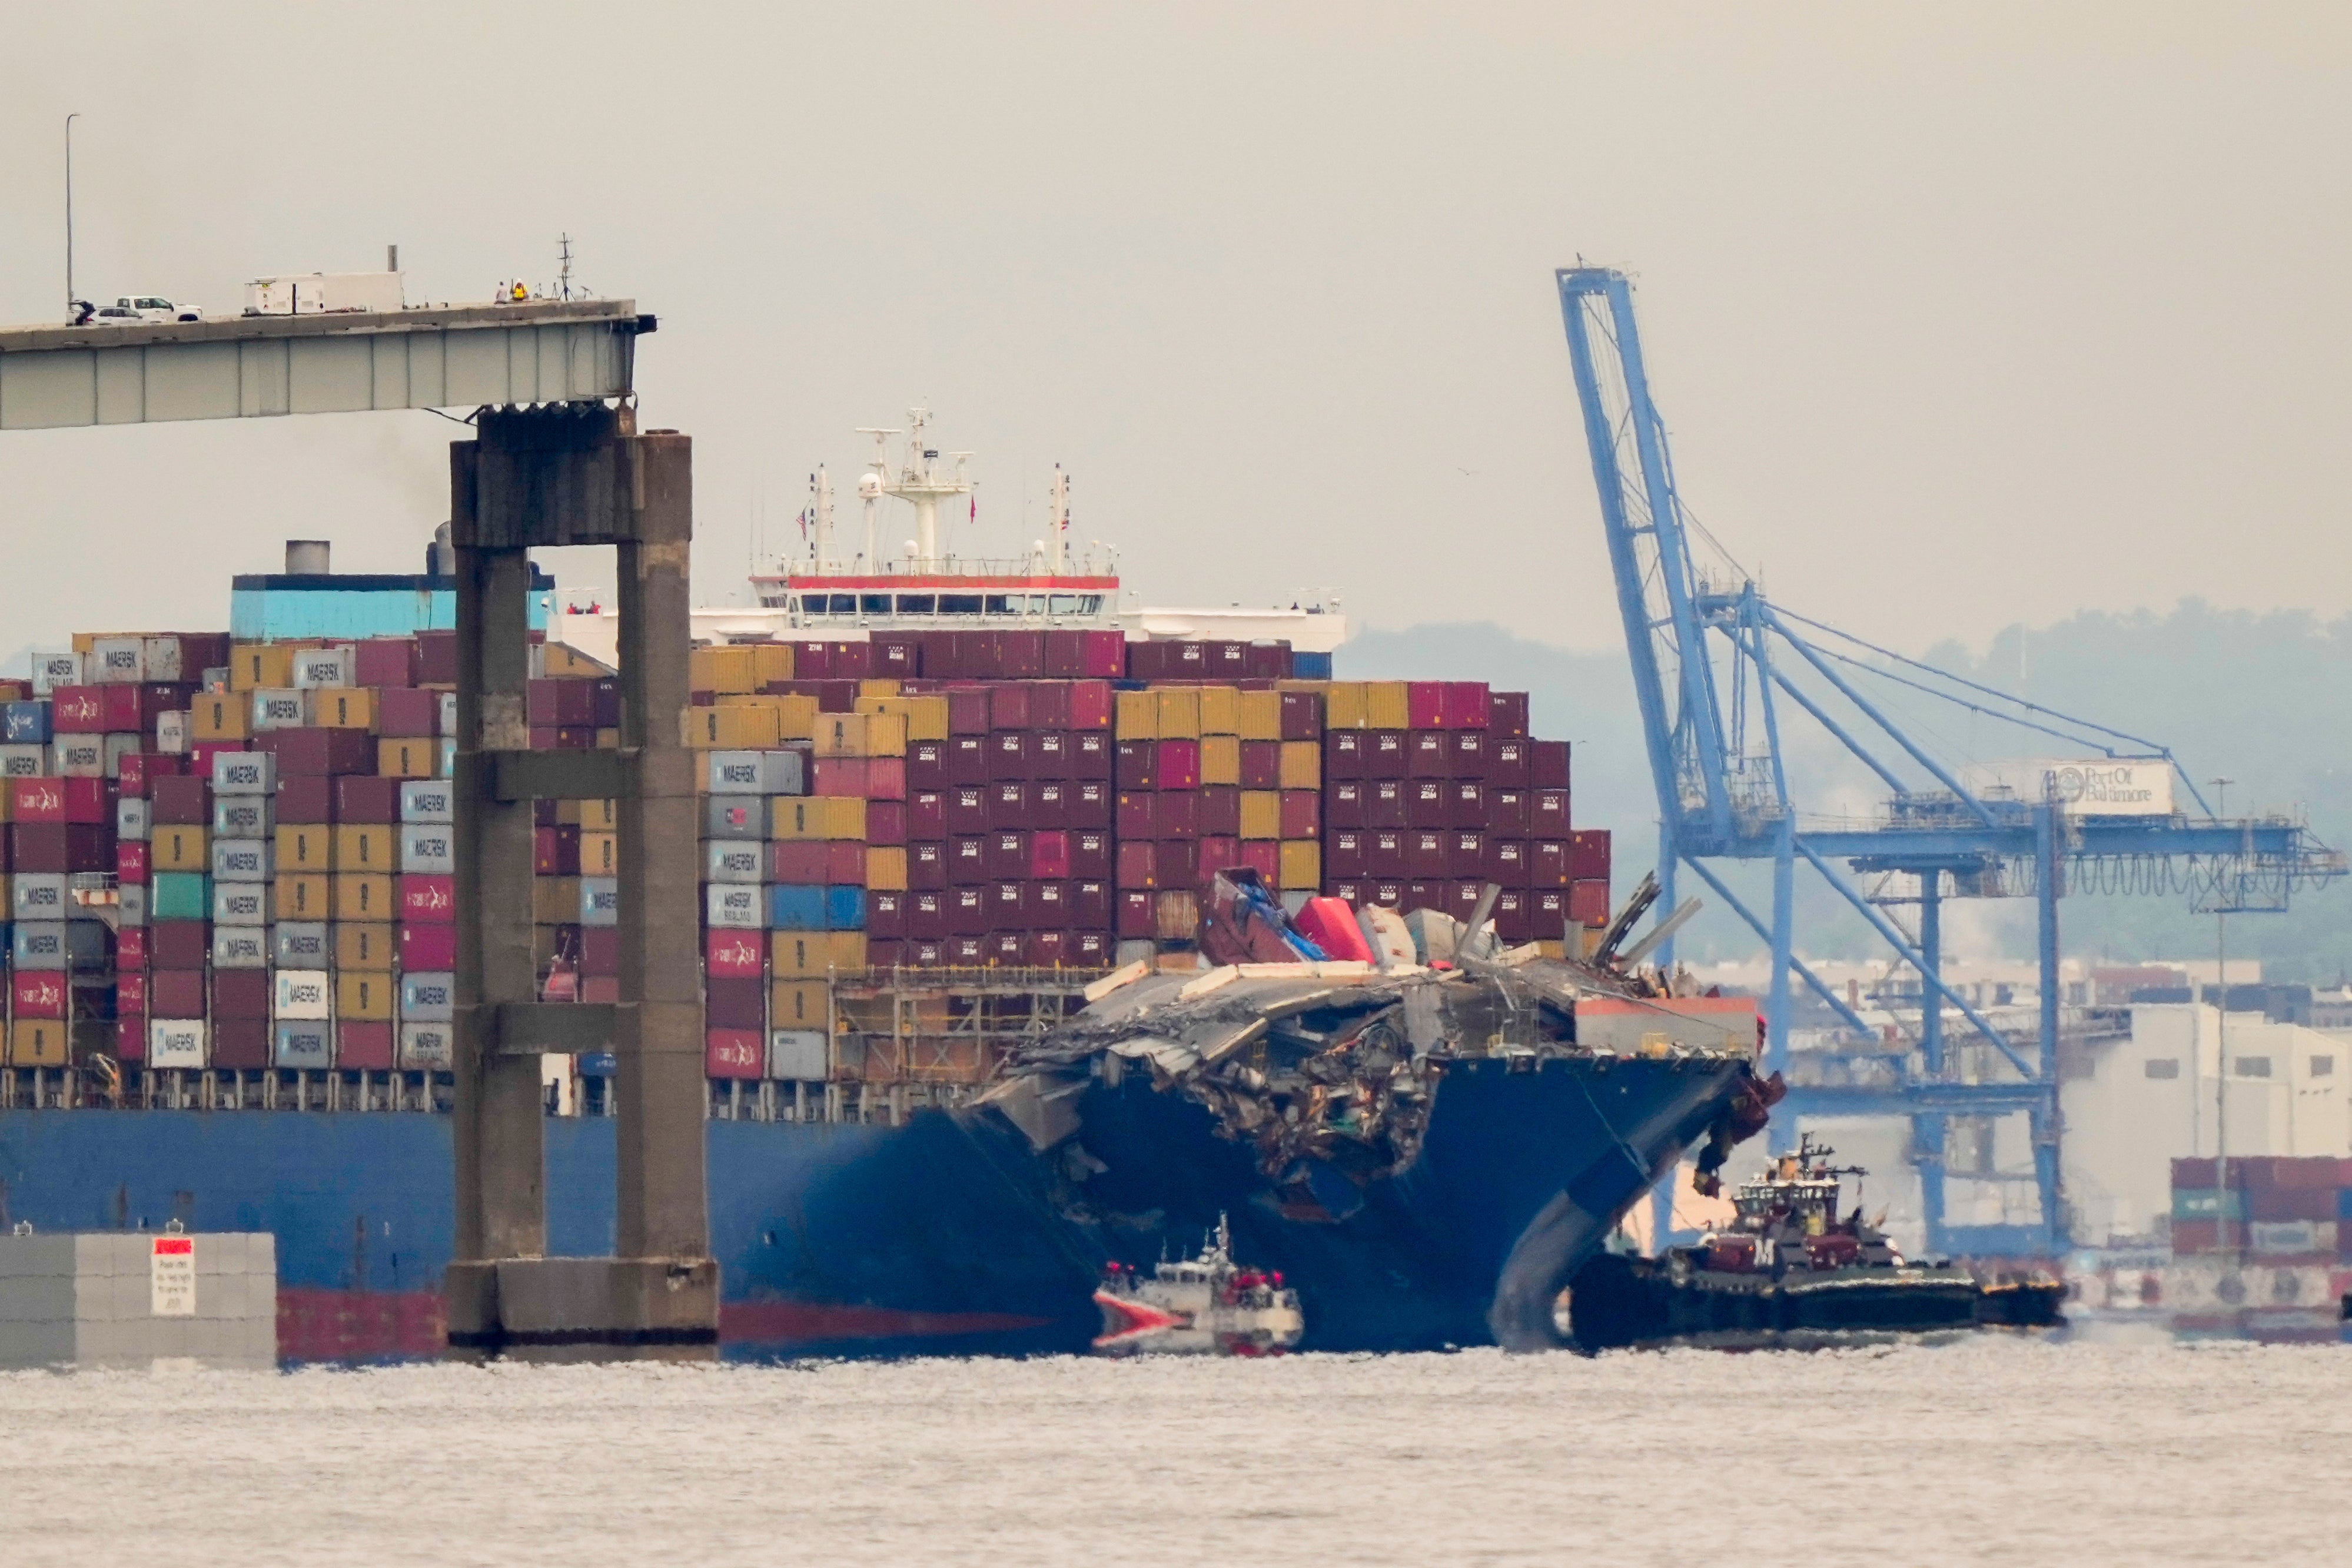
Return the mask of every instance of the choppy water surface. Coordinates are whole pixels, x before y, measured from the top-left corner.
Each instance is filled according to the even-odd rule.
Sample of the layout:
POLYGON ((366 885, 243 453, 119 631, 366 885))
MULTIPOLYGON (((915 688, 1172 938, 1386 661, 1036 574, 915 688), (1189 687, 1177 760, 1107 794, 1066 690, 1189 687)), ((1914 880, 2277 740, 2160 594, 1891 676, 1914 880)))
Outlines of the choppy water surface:
POLYGON ((2345 1563, 2352 1483, 2352 1349, 2068 1345, 1990 1339, 1944 1346, 1803 1354, 1450 1355, 1244 1363, 944 1362, 795 1368, 599 1368, 0 1376, 0 1443, 11 1480, 0 1505, 0 1561, 16 1563, 2345 1563))

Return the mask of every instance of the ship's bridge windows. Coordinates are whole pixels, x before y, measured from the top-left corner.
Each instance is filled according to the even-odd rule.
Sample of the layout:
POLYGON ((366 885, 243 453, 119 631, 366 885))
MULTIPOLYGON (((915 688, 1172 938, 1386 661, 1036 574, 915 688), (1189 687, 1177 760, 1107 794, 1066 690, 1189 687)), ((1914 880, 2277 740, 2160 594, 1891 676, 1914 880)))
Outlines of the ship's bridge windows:
POLYGON ((1022 597, 1015 595, 992 595, 985 597, 985 613, 992 616, 1017 615, 1022 613, 1022 597))
POLYGON ((1080 614, 1093 616, 1099 613, 1102 602, 1102 596, 1098 595, 1081 595, 1080 604, 1080 614))
POLYGON ((1046 596, 1040 595, 1028 595, 1027 604, 1028 612, 1032 615, 1043 615, 1046 609, 1046 596))
POLYGON ((1048 613, 1056 616, 1066 616, 1079 614, 1080 597, 1074 595, 1053 595, 1048 601, 1048 613))
POLYGON ((866 594, 859 596, 860 612, 866 616, 887 616, 892 613, 892 595, 888 594, 866 594))
POLYGON ((929 616, 936 611, 936 596, 932 595, 916 595, 903 594, 897 595, 897 613, 901 616, 913 615, 929 616))
POLYGON ((982 595, 940 595, 939 599, 939 614, 946 615, 980 616, 982 612, 982 595))

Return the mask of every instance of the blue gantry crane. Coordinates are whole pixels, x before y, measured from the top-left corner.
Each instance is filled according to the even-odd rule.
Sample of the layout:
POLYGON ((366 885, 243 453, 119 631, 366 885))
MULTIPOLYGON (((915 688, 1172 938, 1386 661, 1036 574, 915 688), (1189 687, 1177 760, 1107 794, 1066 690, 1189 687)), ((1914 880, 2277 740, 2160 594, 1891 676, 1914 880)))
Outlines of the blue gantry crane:
MULTIPOLYGON (((1677 876, 1685 868, 1770 947, 1768 1066, 1787 1069, 1792 983, 1807 984, 1845 1026, 1867 1037, 1879 1033, 1798 954, 1794 930, 1798 868, 1816 873, 1920 979, 1920 1021, 1877 1087, 1813 1085, 1793 1088, 1784 1115, 1907 1117, 1931 1251, 1981 1256, 2050 1256, 2067 1243, 2060 1183, 2057 1068, 2062 1020, 2058 904, 2071 879, 2111 890, 2185 893, 2205 910, 2281 910, 2296 888, 2343 874, 2345 860, 2287 816, 2222 820, 2164 747, 1938 670, 1775 605, 1689 515, 1677 492, 1664 425, 1653 400, 1626 274, 1582 265, 1557 271, 1559 292, 1656 795, 1661 914, 1675 910, 1677 876), (1941 934, 1944 899, 2030 894, 2036 900, 2040 986, 2039 1028, 2004 1030, 1944 978, 1941 934), (1915 707, 1923 697, 2063 742, 2073 754, 2141 779, 2148 807, 2085 809, 2081 766, 2024 770, 2030 785, 1968 783, 1905 724, 1895 697, 1915 707), (1944 1158, 1948 1118, 2029 1117, 2040 1215, 2032 1225, 1954 1226, 1945 1222, 1944 1158), (1803 786, 1790 731, 1813 725, 1889 791, 1884 810, 1864 820, 1826 810, 1803 786), (1769 917, 1756 914, 1721 876, 1725 861, 1769 862, 1772 871, 1769 917), (1991 1073, 1961 1062, 1946 1033, 1948 1014, 1990 1047, 1991 1073), (1723 563, 1703 571, 1694 553, 1703 541, 1723 563), (2173 809, 2176 775, 2187 798, 2173 809)), ((1672 967, 1670 934, 1656 955, 1672 967)))

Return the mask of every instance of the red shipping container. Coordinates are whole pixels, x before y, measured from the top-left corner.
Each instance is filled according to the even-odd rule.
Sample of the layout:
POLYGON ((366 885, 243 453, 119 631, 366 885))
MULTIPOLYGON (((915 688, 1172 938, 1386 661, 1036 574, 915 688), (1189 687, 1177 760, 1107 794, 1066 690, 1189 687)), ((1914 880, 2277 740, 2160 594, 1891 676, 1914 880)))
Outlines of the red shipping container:
POLYGON ((1237 837, 1241 829, 1241 791, 1238 787, 1220 785, 1207 787, 1194 793, 1198 803, 1194 810, 1194 837, 1214 836, 1237 837))
POLYGON ((415 924, 403 922, 398 931, 399 964, 403 971, 451 971, 457 966, 457 942, 454 924, 415 924))
POLYGON ((1121 837, 1117 847, 1117 882, 1121 890, 1150 889, 1158 886, 1155 844, 1148 840, 1121 837))
POLYGON ((831 679, 834 674, 830 642, 820 640, 802 640, 793 643, 793 673, 796 682, 808 682, 831 679))
POLYGON ((950 689, 947 693, 949 703, 949 729, 951 736, 985 736, 991 730, 992 688, 983 686, 966 686, 950 689))
POLYGON ((1570 803, 1568 792, 1560 789, 1538 789, 1528 792, 1528 832, 1533 837, 1567 838, 1570 833, 1570 803))
POLYGON ((1113 687, 1107 679, 1086 679, 1070 682, 1062 690, 1063 717, 1055 727, 1074 731, 1107 731, 1112 727, 1115 705, 1113 687))
POLYGON ((1044 635, 1045 675, 1052 679, 1067 679, 1087 674, 1083 633, 1073 630, 1048 629, 1044 635))
POLYGON ((215 1022, 241 1018, 267 1020, 270 1015, 273 997, 272 972, 265 969, 215 969, 210 976, 211 1015, 215 1022))
POLYGON ((713 975, 705 981, 705 1011, 708 1026, 719 1030, 759 1031, 765 1026, 766 984, 761 977, 731 977, 713 975))
POLYGON ((1200 744, 1197 741, 1174 740, 1160 742, 1154 768, 1155 788, 1163 791, 1193 790, 1200 786, 1200 744))
POLYGON ((1200 832, 1200 794, 1192 791, 1172 791, 1163 789, 1153 795, 1152 818, 1152 836, 1159 840, 1188 840, 1197 837, 1200 832))
POLYGON ((66 734, 101 733, 107 730, 105 697, 106 687, 92 685, 62 685, 54 689, 52 695, 51 728, 53 732, 66 734))
POLYGON ((1300 933, 1321 949, 1329 959, 1372 963, 1372 955, 1352 908, 1344 900, 1330 897, 1317 897, 1308 899, 1293 919, 1300 933))
POLYGON ((118 782, 120 795, 134 798, 147 797, 153 778, 184 773, 185 757, 178 755, 142 752, 125 756, 121 761, 118 782))
POLYGON ((1029 837, 1026 875, 1033 879, 1066 879, 1073 874, 1070 833, 1062 829, 1038 830, 1029 837))
POLYGON ((346 729, 295 729, 268 731, 254 738, 251 749, 275 754, 279 775, 341 775, 371 773, 378 761, 376 737, 365 731, 346 729))
POLYGON ((1425 681, 1407 683, 1408 728, 1414 730, 1435 730, 1444 727, 1445 718, 1444 682, 1425 681))
POLYGON ((1528 746, 1528 784, 1536 789, 1570 789, 1570 760, 1569 742, 1532 741, 1528 746))
MULTIPOLYGON (((216 1013, 210 1024, 209 1065, 215 1068, 247 1070, 265 1069, 270 1066, 270 1021, 267 1016, 241 1015, 224 1018, 216 1013)), ((264 971, 239 972, 262 975, 264 971)))
POLYGON ((1569 870, 1572 881, 1595 880, 1605 882, 1611 878, 1611 832, 1604 829, 1574 830, 1570 837, 1569 870))
POLYGON ((870 892, 867 899, 866 931, 869 939, 868 963, 876 967, 887 967, 891 960, 876 950, 875 942, 880 939, 897 939, 904 935, 906 924, 906 901, 909 895, 904 891, 883 889, 870 892))
POLYGON ((394 1065, 395 1025, 387 1021, 338 1021, 335 1029, 336 1065, 341 1069, 359 1071, 389 1071, 394 1065))
POLYGON ((1089 679, 1106 681, 1119 679, 1125 674, 1127 647, 1123 631, 1114 630, 1103 631, 1088 630, 1081 633, 1084 654, 1084 674, 1089 679))
POLYGON ((876 846, 892 847, 903 845, 907 840, 908 816, 906 804, 900 799, 869 799, 866 807, 866 843, 876 846))
POLYGON ((989 713, 989 728, 994 731, 1020 731, 1031 725, 1031 687, 1025 683, 1009 680, 988 688, 989 713))
POLYGON ((1487 714, 1485 728, 1497 737, 1525 738, 1528 735, 1528 694, 1525 692, 1489 691, 1487 695, 1487 714))
POLYGON ((1239 864, 1244 868, 1255 871, 1268 887, 1278 887, 1279 845, 1272 840, 1244 840, 1240 843, 1239 864))
POLYGON ((706 1077, 715 1080, 755 1080, 765 1075, 764 1031, 760 1028, 735 1028, 717 1027, 707 1030, 706 1077))
POLYGON ((1197 840, 1195 868, 1199 878, 1204 881, 1217 873, 1231 868, 1239 863, 1241 841, 1231 835, 1205 836, 1197 840))
POLYGON ((545 877, 565 877, 580 875, 580 829, 577 826, 560 825, 534 828, 534 875, 545 877))
POLYGON ((1149 939, 1156 936, 1155 896, 1147 889, 1122 889, 1118 894, 1116 932, 1122 940, 1149 939))
POLYGON ((1611 917, 1610 888, 1606 881, 1577 880, 1569 884, 1568 914, 1570 921, 1588 927, 1598 928, 1607 925, 1611 917))
MULTIPOLYGON (((202 971, 210 958, 210 924, 202 921, 164 921, 152 922, 148 928, 147 946, 151 966, 157 970, 202 971)), ((192 1016, 195 1014, 184 1014, 177 1016, 192 1016)), ((164 1017, 175 1015, 158 1013, 164 1017)))
POLYGON ((1156 795, 1150 791, 1139 787, 1120 790, 1117 802, 1116 830, 1121 840, 1148 840, 1156 837, 1156 795))
POLYGON ((541 679, 526 681, 526 714, 528 722, 535 727, 593 725, 593 698, 586 682, 575 679, 541 679))
POLYGON ((770 880, 778 883, 803 886, 822 884, 826 880, 826 842, 820 840, 787 840, 772 842, 768 847, 770 880))
POLYGON ((1443 682, 1441 723, 1449 730, 1474 729, 1483 730, 1488 723, 1491 694, 1484 682, 1443 682))
POLYGON ((344 775, 333 780, 334 820, 343 824, 390 824, 398 822, 401 779, 362 775, 344 775))
POLYGON ((908 786, 905 759, 894 757, 866 758, 866 798, 875 801, 901 801, 906 797, 908 786))
POLYGON ((1280 792, 1278 803, 1279 835, 1285 840, 1301 840, 1319 837, 1321 834, 1320 808, 1322 796, 1315 790, 1287 790, 1280 792))
POLYGON ((1079 780, 1066 794, 1065 815, 1067 826, 1074 828, 1108 828, 1112 826, 1114 790, 1106 780, 1079 780))
POLYGON ((761 931, 713 929, 706 934, 706 969, 709 975, 729 978, 758 978, 764 973, 765 945, 761 931))
POLYGON ((65 821, 65 780, 52 777, 16 777, 8 781, 12 797, 12 818, 17 824, 38 823, 61 823, 65 821))
POLYGON ((116 963, 121 970, 143 969, 147 966, 149 951, 148 928, 143 926, 123 926, 117 932, 116 963))
MULTIPOLYGON (((906 837, 910 841, 945 838, 950 829, 949 793, 938 791, 917 791, 908 803, 906 813, 906 837)), ((984 804, 975 802, 975 808, 984 822, 984 804)))
POLYGON ((139 969, 119 968, 116 975, 115 991, 115 1004, 118 1016, 135 1013, 143 1016, 147 1013, 147 973, 139 969))
POLYGON ((144 884, 148 879, 148 863, 149 847, 146 842, 124 840, 116 845, 116 873, 121 883, 132 885, 144 884))
POLYGON ((11 983, 13 1016, 19 1019, 62 1019, 66 1017, 68 990, 66 971, 17 970, 13 972, 11 983))
POLYGON ((401 874, 398 879, 402 921, 427 924, 449 924, 455 921, 455 890, 453 875, 401 874))
POLYGON ((867 760, 861 758, 819 758, 811 763, 811 794, 814 795, 861 798, 867 795, 867 760))

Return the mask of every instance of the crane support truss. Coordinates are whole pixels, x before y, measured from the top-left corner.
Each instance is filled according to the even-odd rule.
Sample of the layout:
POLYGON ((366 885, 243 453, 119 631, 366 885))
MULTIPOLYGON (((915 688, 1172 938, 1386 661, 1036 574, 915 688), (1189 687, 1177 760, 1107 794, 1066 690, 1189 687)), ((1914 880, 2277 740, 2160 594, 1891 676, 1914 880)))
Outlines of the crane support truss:
MULTIPOLYGON (((2058 1162, 2057 1049, 2062 1024, 2057 907, 2067 890, 2188 894, 2200 910, 2283 910, 2294 890, 2343 875, 2347 864, 2295 818, 2081 815, 2060 801, 1979 797, 1873 692, 1874 683, 1914 691, 2111 757, 2162 760, 2202 809, 2195 784, 2163 747, 1929 668, 1773 605, 1736 564, 1713 582, 1694 559, 1705 531, 1682 507, 1665 429, 1652 396, 1627 276, 1609 268, 1560 268, 1556 280, 1658 805, 1660 910, 1675 908, 1676 871, 1687 868, 1771 949, 1768 1066, 1786 1069, 1792 979, 1805 984, 1855 1033, 1876 1032, 1796 954, 1793 930, 1797 868, 1810 868, 1867 922, 1895 959, 1920 977, 1921 1020, 1901 1059, 1902 1082, 1874 1089, 1798 1088, 1790 1102, 1800 1115, 1902 1115, 1910 1119, 1931 1250, 1983 1253, 2053 1252, 2065 1243, 2058 1162), (2000 1029, 1943 976, 1941 904, 1946 896, 2033 896, 2042 1009, 2032 1033, 2000 1029), (2030 1119, 2040 1217, 2036 1225, 1955 1227, 1945 1224, 1943 1144, 1949 1119, 2018 1114, 2030 1119), (1784 758, 1783 700, 1878 778, 1890 793, 1884 814, 1864 820, 1800 811, 1784 758), (1763 860, 1773 867, 1772 913, 1760 920, 1709 863, 1763 860), (1967 1082, 1944 1032, 1947 1007, 2014 1078, 1967 1082), (1895 900, 1865 891, 1856 879, 1894 877, 1916 895, 1895 900), (1916 904, 1916 934, 1902 930, 1882 903, 1916 904), (1751 701, 1765 743, 1749 750, 1751 701)), ((1672 964, 1671 938, 1657 957, 1672 964)))

